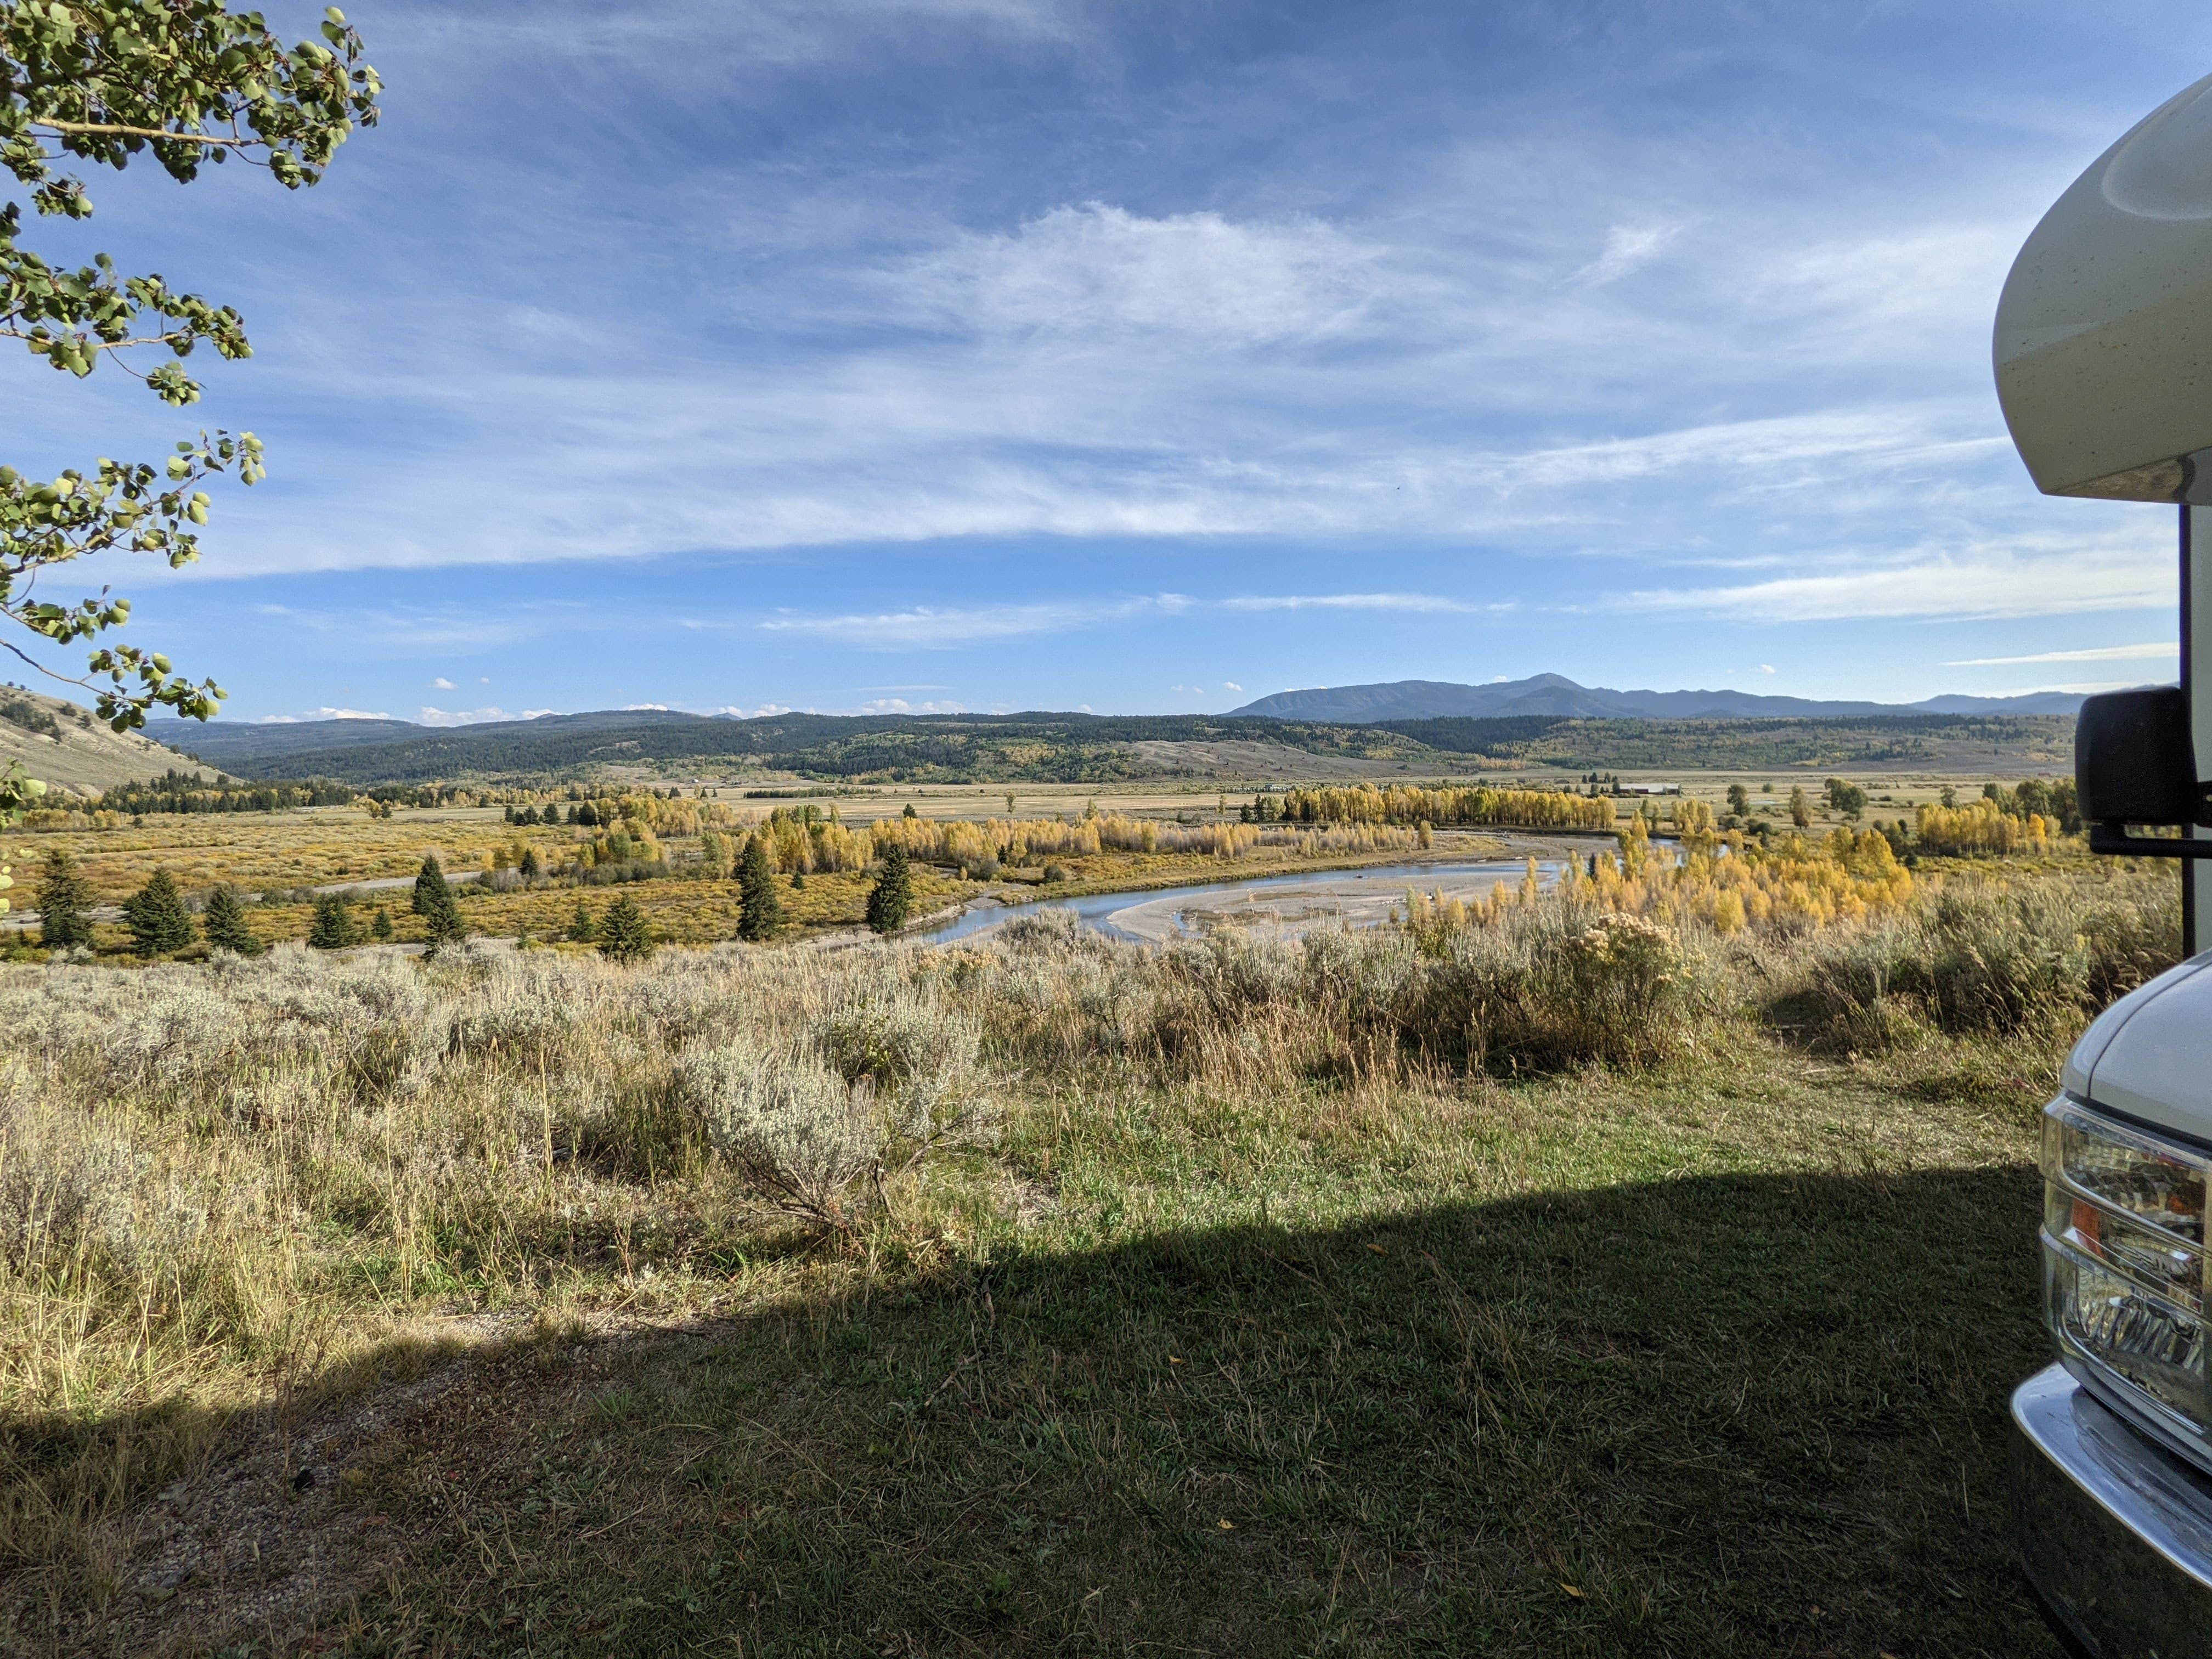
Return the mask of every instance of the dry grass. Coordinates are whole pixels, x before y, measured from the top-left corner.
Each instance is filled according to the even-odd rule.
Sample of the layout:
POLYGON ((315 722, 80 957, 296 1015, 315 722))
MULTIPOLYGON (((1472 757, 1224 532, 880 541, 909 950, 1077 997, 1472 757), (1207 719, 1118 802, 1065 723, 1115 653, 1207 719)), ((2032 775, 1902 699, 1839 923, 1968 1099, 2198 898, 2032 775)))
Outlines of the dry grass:
MULTIPOLYGON (((1109 1649, 1176 1639, 1212 1653, 1394 1650, 1869 1651, 1933 1632, 1942 1651, 2030 1651, 1994 1518, 2002 1389, 2033 1355, 2030 1113, 2079 1020, 2172 951, 2166 879, 2120 871, 1991 883, 1882 926, 1726 939, 1554 905, 1424 940, 1394 930, 1146 951, 1027 922, 984 949, 670 951, 629 972, 578 951, 332 960, 289 949, 258 963, 0 973, 0 1551, 14 1568, 0 1636, 145 1651, 147 1500, 234 1444, 245 1411, 305 1419, 471 1321, 548 1335, 544 1401, 467 1434, 429 1419, 317 1499, 337 1525, 387 1516, 391 1575, 333 1636, 361 1650, 660 1650, 721 1632, 788 1651, 1109 1649), (613 1316, 635 1332, 708 1319, 708 1336, 586 1349, 556 1335, 613 1316)), ((207 1590, 206 1632, 243 1605, 207 1590)))

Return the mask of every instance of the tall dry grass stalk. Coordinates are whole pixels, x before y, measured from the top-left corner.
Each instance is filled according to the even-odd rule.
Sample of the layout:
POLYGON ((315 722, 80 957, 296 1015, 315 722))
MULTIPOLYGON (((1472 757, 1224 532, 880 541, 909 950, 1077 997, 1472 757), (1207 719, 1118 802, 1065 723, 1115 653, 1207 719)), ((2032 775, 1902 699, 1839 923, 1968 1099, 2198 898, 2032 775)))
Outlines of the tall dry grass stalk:
POLYGON ((1863 1052, 1949 1035, 2051 1048, 2099 1006, 2170 960, 2178 929, 2170 879, 2115 871, 2104 876, 1952 884, 1892 915, 1816 931, 1726 933, 1607 908, 1597 895, 1516 903, 1493 918, 1273 940, 1232 933, 1162 951, 1113 943, 1040 916, 970 948, 667 951, 634 970, 554 951, 462 952, 430 963, 377 952, 340 960, 283 947, 260 961, 128 969, 71 965, 0 973, 0 1561, 100 1563, 115 1516, 202 1457, 239 1407, 313 1392, 429 1316, 556 1313, 594 1301, 679 1308, 715 1299, 781 1250, 904 1248, 970 1170, 997 1114, 1098 1103, 1376 1100, 1401 1082, 1657 1063, 1739 1040, 1762 1013, 1808 1042, 1863 1052))

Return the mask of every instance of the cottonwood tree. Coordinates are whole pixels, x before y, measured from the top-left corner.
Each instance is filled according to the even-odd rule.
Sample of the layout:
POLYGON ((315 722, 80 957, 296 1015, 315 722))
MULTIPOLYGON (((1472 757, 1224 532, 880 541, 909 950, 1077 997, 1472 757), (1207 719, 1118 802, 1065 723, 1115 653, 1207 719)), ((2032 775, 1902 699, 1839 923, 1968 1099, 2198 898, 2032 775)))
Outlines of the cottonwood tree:
MULTIPOLYGON (((84 220, 94 211, 81 172, 149 158, 179 184, 192 182, 209 164, 258 164, 288 190, 314 184, 354 127, 375 123, 380 83, 340 11, 328 11, 319 40, 286 46, 256 12, 231 12, 221 0, 0 0, 0 167, 40 216, 84 220)), ((227 472, 250 484, 263 476, 262 444, 250 433, 213 432, 179 441, 164 462, 123 462, 105 457, 44 480, 0 465, 0 615, 56 646, 97 640, 129 619, 130 603, 107 588, 73 602, 41 594, 39 581, 51 568, 113 550, 152 554, 175 568, 195 560, 210 504, 202 483, 227 472)), ((72 270, 21 246, 22 201, 0 204, 0 330, 54 369, 82 379, 111 362, 173 408, 190 407, 201 394, 184 361, 203 344, 227 360, 251 355, 242 318, 234 308, 173 288, 160 274, 124 275, 106 253, 72 270)), ((211 680, 189 681, 159 652, 101 641, 81 679, 55 673, 3 638, 3 645, 38 671, 93 691, 100 714, 118 732, 140 726, 155 706, 205 720, 224 695, 211 680)), ((0 786, 0 811, 17 811, 34 791, 18 768, 0 786)))

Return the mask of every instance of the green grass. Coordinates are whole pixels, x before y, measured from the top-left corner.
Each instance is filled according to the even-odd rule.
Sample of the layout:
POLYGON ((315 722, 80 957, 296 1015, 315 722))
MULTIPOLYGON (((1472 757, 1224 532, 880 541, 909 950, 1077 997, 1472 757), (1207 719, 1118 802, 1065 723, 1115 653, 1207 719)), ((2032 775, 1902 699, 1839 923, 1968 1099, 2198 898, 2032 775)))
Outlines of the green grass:
POLYGON ((336 1628, 346 1653, 1019 1653, 2033 1654, 2050 1650, 2014 1574, 2002 1523, 2005 1395, 2039 1359, 2030 1139, 2021 1111, 1916 1103, 1861 1072, 1807 1073, 1794 1054, 1758 1045, 1655 1083, 1587 1079, 1463 1093, 1317 1093, 1234 1108, 1191 1094, 1040 1103, 1019 1126, 1015 1179, 1053 1185, 1060 1208, 1039 1225, 981 1219, 963 1260, 848 1267, 693 1333, 556 1348, 545 1417, 465 1449, 434 1431, 363 1480, 364 1502, 416 1540, 407 1564, 336 1628))

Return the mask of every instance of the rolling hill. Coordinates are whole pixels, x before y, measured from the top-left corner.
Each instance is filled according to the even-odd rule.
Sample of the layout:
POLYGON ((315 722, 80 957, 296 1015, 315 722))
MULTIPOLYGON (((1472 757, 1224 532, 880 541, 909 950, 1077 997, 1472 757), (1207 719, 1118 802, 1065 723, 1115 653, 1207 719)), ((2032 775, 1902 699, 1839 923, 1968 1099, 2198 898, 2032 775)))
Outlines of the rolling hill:
MULTIPOLYGON (((30 775, 59 791, 89 795, 123 783, 151 780, 172 769, 191 771, 196 764, 189 756, 141 733, 115 733, 87 708, 62 698, 9 684, 0 686, 0 767, 19 760, 30 775)), ((155 729, 177 732, 189 726, 196 737, 200 730, 197 724, 164 718, 155 729)))
POLYGON ((360 786, 490 780, 678 778, 741 783, 796 778, 848 782, 1118 782, 1139 779, 1284 780, 1295 778, 1461 775, 1521 769, 1565 772, 1700 767, 1869 766, 1980 771, 2063 769, 2071 745, 2070 718, 1946 714, 1663 720, 1563 714, 1395 719, 1359 724, 1239 716, 1109 716, 1043 712, 996 715, 777 716, 744 720, 650 710, 609 711, 446 729, 350 721, 209 728, 195 734, 195 751, 236 775, 256 779, 325 779, 360 786))
POLYGON ((1547 674, 1481 685, 1420 680, 1286 691, 1261 697, 1231 712, 1233 716, 1360 724, 1444 718, 1479 719, 1544 715, 1603 719, 1856 718, 1931 714, 1956 714, 2072 715, 2080 708, 2081 696, 2052 692, 1996 699, 1951 694, 1905 705, 1770 696, 1731 690, 1625 691, 1585 687, 1560 675, 1547 674))

